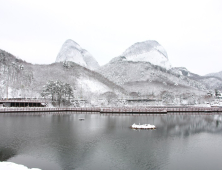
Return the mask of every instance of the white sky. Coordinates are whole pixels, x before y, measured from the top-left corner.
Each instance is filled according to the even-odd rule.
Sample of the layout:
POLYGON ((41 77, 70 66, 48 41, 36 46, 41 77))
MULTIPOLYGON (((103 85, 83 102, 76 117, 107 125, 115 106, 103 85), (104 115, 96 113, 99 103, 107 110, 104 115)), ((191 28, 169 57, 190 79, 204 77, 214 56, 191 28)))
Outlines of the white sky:
POLYGON ((4 50, 28 62, 40 64, 47 64, 55 62, 58 53, 62 45, 67 39, 71 39, 78 43, 80 46, 90 52, 99 63, 101 65, 108 63, 112 58, 120 55, 130 46, 137 42, 149 40, 157 40, 167 51, 169 60, 174 67, 182 66, 195 73, 202 75, 209 73, 222 71, 222 0, 135 0, 50 0, 0 0, 0 49, 4 50))

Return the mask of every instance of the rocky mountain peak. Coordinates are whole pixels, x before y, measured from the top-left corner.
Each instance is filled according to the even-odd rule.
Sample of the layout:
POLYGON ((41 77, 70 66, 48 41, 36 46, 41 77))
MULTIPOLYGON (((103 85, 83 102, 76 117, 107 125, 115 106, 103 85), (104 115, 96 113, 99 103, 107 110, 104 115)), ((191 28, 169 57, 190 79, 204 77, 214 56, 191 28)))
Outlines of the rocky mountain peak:
POLYGON ((98 62, 94 59, 92 55, 86 50, 82 48, 81 47, 79 44, 74 41, 70 39, 69 39, 67 40, 66 40, 61 49, 56 59, 56 62, 72 61, 73 62, 80 65, 92 70, 94 70, 98 68, 99 66, 98 62))
POLYGON ((171 64, 169 63, 167 53, 163 47, 156 41, 152 40, 147 40, 149 41, 139 42, 138 42, 128 48, 121 56, 124 56, 128 61, 132 61, 136 62, 141 61, 146 62, 150 62, 151 64, 158 65, 167 69, 169 69, 171 68, 171 64))
POLYGON ((65 41, 64 46, 66 43, 66 46, 68 46, 76 48, 79 50, 83 50, 82 49, 79 44, 74 41, 70 39, 69 39, 65 41))

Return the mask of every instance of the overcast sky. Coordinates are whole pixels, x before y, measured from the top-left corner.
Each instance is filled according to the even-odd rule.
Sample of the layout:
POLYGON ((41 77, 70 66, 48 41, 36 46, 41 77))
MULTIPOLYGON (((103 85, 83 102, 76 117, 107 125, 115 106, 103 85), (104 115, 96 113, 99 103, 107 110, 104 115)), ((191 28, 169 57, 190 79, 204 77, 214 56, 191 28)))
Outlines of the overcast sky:
POLYGON ((41 0, 0 0, 0 49, 4 50, 28 62, 39 64, 47 64, 55 62, 56 57, 60 50, 62 45, 67 39, 71 39, 78 43, 80 46, 90 52, 99 63, 101 65, 108 63, 112 58, 120 55, 130 46, 137 42, 149 40, 156 40, 164 47, 168 54, 168 57, 173 67, 183 66, 192 72, 202 75, 209 73, 222 71, 222 0, 186 0, 182 1, 178 0, 100 0, 41 0))

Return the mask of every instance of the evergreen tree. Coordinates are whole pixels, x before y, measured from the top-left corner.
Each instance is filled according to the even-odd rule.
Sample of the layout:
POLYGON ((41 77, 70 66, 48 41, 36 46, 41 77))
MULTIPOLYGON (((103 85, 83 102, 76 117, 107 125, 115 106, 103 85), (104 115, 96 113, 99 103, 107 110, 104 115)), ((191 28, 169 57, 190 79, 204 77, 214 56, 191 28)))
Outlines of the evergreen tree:
POLYGON ((217 89, 215 89, 215 96, 217 97, 221 96, 221 92, 217 89))
POLYGON ((75 96, 73 94, 73 90, 70 84, 61 82, 62 81, 56 80, 58 81, 48 81, 44 87, 43 85, 43 90, 41 94, 43 97, 50 98, 52 102, 57 102, 60 107, 61 103, 61 102, 66 103, 68 102, 69 104, 71 97, 75 96))

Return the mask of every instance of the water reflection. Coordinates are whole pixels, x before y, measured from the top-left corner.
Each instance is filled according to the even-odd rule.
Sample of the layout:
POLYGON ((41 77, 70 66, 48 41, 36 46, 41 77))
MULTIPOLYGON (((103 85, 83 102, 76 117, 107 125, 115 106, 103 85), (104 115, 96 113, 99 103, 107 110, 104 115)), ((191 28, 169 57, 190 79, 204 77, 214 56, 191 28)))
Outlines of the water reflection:
POLYGON ((161 123, 159 127, 163 128, 167 128, 166 133, 166 135, 172 134, 175 135, 179 135, 184 134, 185 137, 191 135, 189 134, 194 134, 203 132, 214 133, 220 133, 222 130, 222 125, 220 119, 221 119, 221 115, 176 115, 178 116, 173 115, 169 115, 165 117, 162 117, 161 119, 161 123))
MULTIPOLYGON (((180 157, 188 156, 193 151, 199 156, 198 161, 202 160, 200 153, 210 148, 214 150, 216 155, 221 157, 222 155, 218 150, 222 148, 218 144, 222 139, 221 135, 222 131, 221 115, 168 115, 156 116, 152 115, 146 116, 133 116, 111 115, 89 114, 74 114, 68 113, 65 115, 55 115, 51 114, 26 116, 19 114, 10 115, 10 114, 0 115, 0 157, 1 161, 9 160, 32 167, 35 164, 40 166, 37 168, 48 169, 62 169, 66 170, 73 169, 178 169, 176 159, 180 157), (157 130, 133 130, 128 127, 134 123, 148 123, 156 125, 157 130), (78 121, 84 116, 85 121, 78 121), (198 148, 201 144, 205 148, 198 148)), ((195 169, 201 168, 199 164, 194 164, 195 169)), ((212 169, 219 169, 220 163, 212 169)), ((180 163, 185 166, 186 160, 180 163)), ((178 168, 183 170, 183 167, 178 168)))
POLYGON ((16 150, 14 150, 11 148, 0 148, 0 161, 6 161, 10 158, 16 156, 14 155, 18 155, 17 154, 16 150))

